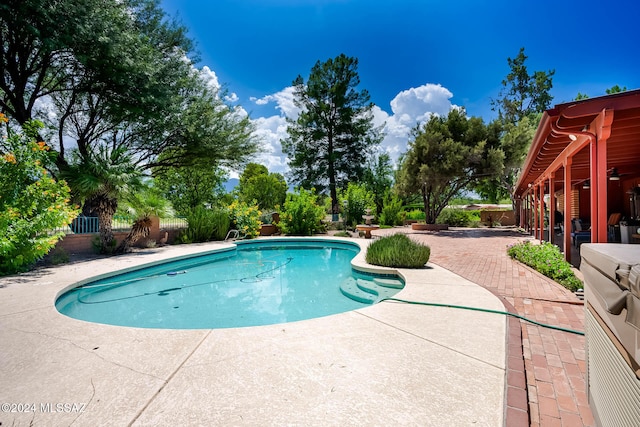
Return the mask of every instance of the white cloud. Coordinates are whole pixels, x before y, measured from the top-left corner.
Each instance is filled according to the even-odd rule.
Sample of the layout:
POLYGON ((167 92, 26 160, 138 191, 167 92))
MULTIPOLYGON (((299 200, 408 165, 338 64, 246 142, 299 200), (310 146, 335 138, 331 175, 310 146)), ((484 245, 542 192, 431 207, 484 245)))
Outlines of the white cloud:
POLYGON ((285 117, 276 115, 268 117, 263 117, 253 120, 255 127, 254 136, 260 140, 261 148, 255 161, 266 166, 270 172, 276 172, 285 174, 288 169, 286 157, 282 152, 282 148, 281 141, 287 138, 287 123, 285 117))
POLYGON ((210 89, 217 91, 221 88, 221 86, 217 77, 216 73, 207 66, 204 66, 199 72, 202 80, 208 85, 210 89))
POLYGON ((230 94, 225 96, 225 100, 232 103, 237 102, 239 99, 238 95, 236 93, 232 93, 230 94))
POLYGON ((415 119, 420 122, 425 122, 432 114, 443 115, 447 115, 452 106, 450 99, 454 96, 449 90, 438 84, 428 84, 406 90, 399 93, 390 103, 394 116, 398 116, 404 119, 415 119))
POLYGON ((398 93, 390 103, 392 114, 386 112, 378 107, 374 107, 374 123, 378 126, 385 122, 384 129, 385 136, 380 148, 390 154, 392 161, 396 162, 401 154, 406 151, 411 130, 417 125, 425 123, 433 114, 443 116, 448 114, 451 109, 458 107, 449 101, 454 96, 449 90, 439 85, 428 83, 416 88, 411 88, 398 93))
MULTIPOLYGON (((450 102, 453 94, 443 86, 429 83, 415 88, 411 88, 398 93, 390 103, 392 114, 388 113, 378 106, 373 106, 373 122, 375 126, 383 126, 383 131, 385 135, 380 147, 382 151, 389 153, 394 163, 398 160, 399 156, 406 150, 411 130, 418 124, 423 124, 434 114, 442 116, 447 114, 453 108, 460 108, 450 102)), ((296 119, 301 110, 293 104, 293 87, 288 87, 279 92, 260 98, 250 98, 257 105, 266 105, 272 102, 276 104, 275 108, 280 111, 280 115, 275 115, 268 117, 262 117, 252 120, 256 128, 254 135, 262 141, 263 146, 262 151, 257 161, 266 166, 272 172, 286 173, 288 169, 286 157, 282 152, 281 141, 288 136, 286 131, 287 127, 286 118, 296 119)))
POLYGON ((276 93, 260 98, 251 97, 250 100, 258 105, 266 105, 272 102, 276 102, 276 109, 280 111, 280 113, 286 117, 296 119, 301 109, 294 105, 294 91, 295 89, 292 85, 276 93))

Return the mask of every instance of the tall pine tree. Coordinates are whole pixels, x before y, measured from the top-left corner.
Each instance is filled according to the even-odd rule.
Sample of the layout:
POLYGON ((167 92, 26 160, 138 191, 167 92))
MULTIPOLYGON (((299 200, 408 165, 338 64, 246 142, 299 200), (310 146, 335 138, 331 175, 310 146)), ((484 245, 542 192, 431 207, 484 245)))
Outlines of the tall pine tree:
POLYGON ((290 175, 291 181, 307 189, 314 187, 320 192, 328 188, 332 203, 332 211, 335 215, 339 209, 337 194, 338 188, 345 188, 348 182, 360 180, 364 173, 366 161, 374 148, 381 140, 379 130, 373 126, 372 104, 367 90, 357 90, 360 80, 357 72, 358 60, 341 54, 337 57, 323 62, 318 61, 312 69, 307 82, 299 75, 293 83, 295 90, 294 104, 302 110, 297 120, 289 120, 288 137, 283 143, 283 152, 289 156, 291 170, 290 175))

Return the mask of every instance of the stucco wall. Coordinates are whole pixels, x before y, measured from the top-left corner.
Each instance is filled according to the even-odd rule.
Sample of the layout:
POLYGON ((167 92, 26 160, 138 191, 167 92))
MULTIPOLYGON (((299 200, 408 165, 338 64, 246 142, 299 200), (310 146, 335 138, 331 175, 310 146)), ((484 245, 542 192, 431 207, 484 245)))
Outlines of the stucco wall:
POLYGON ((514 211, 510 210, 506 211, 502 210, 481 210, 480 212, 481 222, 487 225, 490 225, 489 217, 491 217, 491 221, 494 223, 498 222, 503 226, 511 226, 515 225, 515 216, 514 211))

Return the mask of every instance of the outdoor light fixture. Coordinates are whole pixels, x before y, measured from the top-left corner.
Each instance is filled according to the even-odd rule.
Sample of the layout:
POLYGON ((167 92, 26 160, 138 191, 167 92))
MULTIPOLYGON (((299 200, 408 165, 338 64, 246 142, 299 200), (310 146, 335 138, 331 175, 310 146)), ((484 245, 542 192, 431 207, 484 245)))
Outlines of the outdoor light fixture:
POLYGON ((576 141, 577 139, 576 135, 572 134, 569 134, 568 136, 572 141, 576 141))
POLYGON ((609 178, 612 181, 618 181, 620 180, 620 176, 617 170, 618 169, 614 167, 612 170, 611 174, 609 178))
POLYGON ((590 180, 586 180, 585 182, 584 180, 583 187, 581 188, 585 189, 589 189, 590 187, 590 180))

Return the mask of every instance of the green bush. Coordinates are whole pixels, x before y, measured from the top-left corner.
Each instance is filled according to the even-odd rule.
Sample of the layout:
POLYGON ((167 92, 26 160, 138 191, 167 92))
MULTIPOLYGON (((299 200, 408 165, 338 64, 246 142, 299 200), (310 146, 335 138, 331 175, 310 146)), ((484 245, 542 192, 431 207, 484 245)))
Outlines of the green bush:
POLYGON ((367 249, 365 259, 370 264, 388 267, 407 268, 421 268, 428 262, 430 255, 430 247, 413 241, 404 234, 396 234, 390 236, 381 238, 371 243, 367 249))
POLYGON ((69 254, 63 248, 59 248, 57 247, 50 251, 48 255, 49 262, 53 265, 56 265, 68 263, 70 260, 69 254))
MULTIPOLYGON (((33 121, 23 124, 23 135, 7 129, 0 132, 5 134, 5 138, 0 139, 0 276, 26 270, 50 251, 64 233, 50 233, 50 230, 68 225, 78 215, 78 210, 69 205, 70 189, 64 181, 55 181, 46 169, 52 167, 55 156, 44 142, 35 143, 38 132, 42 127, 41 123, 33 121)), ((0 124, 6 125, 7 119, 0 112, 0 124)))
POLYGON ((373 216, 376 212, 375 198, 374 194, 366 190, 365 186, 349 183, 345 192, 341 192, 339 196, 340 203, 343 207, 346 200, 346 207, 343 208, 343 217, 346 224, 353 227, 364 222, 363 215, 365 215, 365 210, 370 209, 373 216))
POLYGON ((186 217, 188 225, 186 229, 181 232, 177 239, 178 243, 185 243, 204 242, 214 240, 223 240, 229 231, 231 219, 227 210, 222 208, 214 209, 208 209, 204 207, 197 207, 190 212, 186 217))
POLYGON ((439 224, 447 224, 451 226, 460 227, 468 227, 472 222, 480 220, 478 211, 467 211, 463 209, 459 208, 445 208, 438 217, 436 222, 439 224))
POLYGON ((325 211, 324 207, 317 204, 317 197, 314 190, 308 191, 300 188, 298 193, 292 193, 288 194, 281 213, 280 214, 280 221, 278 225, 285 234, 292 235, 311 235, 315 232, 321 230, 322 226, 321 222, 325 215, 325 211))
POLYGON ((186 218, 187 219, 188 227, 182 233, 178 239, 181 243, 205 242, 211 240, 216 227, 213 222, 213 212, 203 206, 199 206, 189 212, 186 218))
POLYGON ((380 225, 394 226, 399 225, 403 225, 403 222, 406 215, 402 207, 402 201, 395 195, 391 197, 388 196, 384 198, 382 210, 379 219, 380 225))
POLYGON ((226 209, 218 208, 220 209, 213 209, 211 215, 211 221, 214 226, 213 237, 216 240, 224 240, 226 237, 229 230, 230 230, 231 220, 229 213, 226 209))
POLYGON ((558 247, 548 242, 544 242, 535 245, 528 241, 508 246, 507 252, 509 256, 533 268, 542 274, 552 279, 573 292, 583 287, 581 280, 577 278, 571 268, 571 266, 564 258, 558 247))
POLYGON ((240 235, 249 238, 254 238, 260 235, 261 220, 260 219, 261 213, 256 205, 250 206, 243 202, 235 201, 229 206, 229 210, 233 227, 239 231, 240 235))
POLYGON ((407 212, 406 213, 406 219, 409 220, 414 220, 423 221, 427 218, 423 210, 417 209, 413 209, 407 212))

